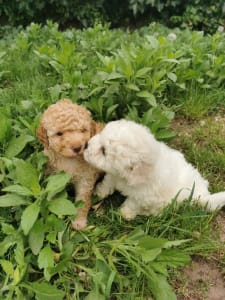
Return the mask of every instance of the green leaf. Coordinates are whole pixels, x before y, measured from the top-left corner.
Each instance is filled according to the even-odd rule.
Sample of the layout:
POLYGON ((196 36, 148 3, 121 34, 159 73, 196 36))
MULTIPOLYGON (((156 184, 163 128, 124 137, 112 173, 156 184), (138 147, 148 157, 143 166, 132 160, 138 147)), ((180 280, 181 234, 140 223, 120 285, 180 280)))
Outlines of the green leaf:
POLYGON ((27 188, 23 186, 19 185, 12 185, 8 186, 2 189, 2 191, 7 192, 9 192, 17 194, 23 196, 31 196, 32 194, 32 192, 27 188))
POLYGON ((17 159, 15 162, 17 179, 20 184, 26 188, 32 191, 35 196, 37 196, 39 193, 41 189, 40 185, 39 184, 38 173, 36 169, 32 166, 32 164, 26 161, 17 159))
POLYGON ((154 95, 152 94, 150 94, 149 97, 145 98, 145 101, 149 103, 150 105, 151 106, 156 107, 157 105, 156 99, 154 95))
POLYGON ((7 195, 0 196, 0 207, 9 207, 14 206, 27 205, 30 203, 27 200, 20 196, 16 194, 5 194, 7 195))
POLYGON ((145 67, 143 68, 138 70, 136 73, 135 77, 138 78, 145 77, 147 73, 148 73, 153 69, 149 67, 145 67))
POLYGON ((156 274, 155 272, 151 271, 150 273, 150 277, 149 284, 155 300, 176 300, 177 298, 171 287, 164 276, 160 274, 156 274))
POLYGON ((14 273, 14 269, 12 263, 9 261, 1 259, 0 262, 0 264, 3 270, 7 275, 11 275, 11 277, 14 273))
POLYGON ((33 202, 35 203, 30 204, 23 212, 21 219, 21 226, 23 231, 25 235, 27 235, 33 226, 37 219, 40 209, 39 204, 38 206, 37 202, 33 202))
POLYGON ((34 282, 29 284, 25 284, 21 285, 23 286, 28 289, 29 289, 34 292, 36 296, 36 300, 63 300, 65 295, 65 292, 61 290, 57 289, 57 287, 47 283, 41 282, 43 283, 34 282))
POLYGON ((66 199, 60 198, 51 201, 48 207, 49 210, 59 216, 66 215, 75 215, 77 211, 76 206, 75 208, 74 204, 70 201, 66 199))
POLYGON ((2 233, 6 234, 7 235, 14 235, 16 233, 16 229, 10 224, 5 223, 1 223, 1 227, 2 233))
POLYGON ((106 80, 112 80, 122 78, 124 77, 122 74, 114 72, 113 72, 107 76, 106 80))
POLYGON ((45 233, 45 227, 42 219, 38 220, 37 221, 34 225, 30 231, 29 236, 29 240, 28 238, 29 245, 34 255, 37 255, 40 251, 43 245, 45 233))
POLYGON ((139 87, 137 85, 130 83, 131 84, 126 84, 125 87, 131 90, 138 91, 140 91, 139 87))
POLYGON ((155 98, 153 94, 152 94, 147 91, 142 91, 138 93, 137 94, 138 97, 146 98, 150 98, 150 100, 153 96, 155 98))
POLYGON ((3 256, 4 256, 4 255, 8 250, 10 247, 16 244, 16 241, 14 236, 11 235, 6 237, 5 238, 1 243, 0 241, 0 257, 3 256))
POLYGON ((176 82, 177 81, 177 77, 175 73, 169 72, 168 74, 167 72, 167 76, 172 82, 176 82))
POLYGON ((68 182, 71 180, 71 176, 69 174, 65 173, 60 173, 52 175, 47 178, 47 185, 45 191, 46 192, 48 193, 48 200, 52 199, 55 195, 63 190, 68 182))
POLYGON ((60 74, 61 73, 62 73, 64 68, 63 67, 61 64, 54 60, 50 60, 49 63, 55 70, 56 72, 60 74))
POLYGON ((179 246, 184 243, 191 241, 191 239, 184 239, 182 240, 168 241, 166 243, 164 247, 165 248, 170 248, 174 246, 179 246))
POLYGON ((148 237, 144 237, 139 240, 138 245, 138 246, 146 249, 150 249, 163 248, 166 244, 167 240, 166 239, 158 238, 154 238, 147 236, 148 237))
POLYGON ((162 129, 158 131, 157 134, 157 139, 168 139, 173 137, 176 136, 176 132, 172 131, 174 130, 168 129, 162 129))
POLYGON ((40 269, 52 267, 54 266, 54 257, 53 252, 50 246, 48 245, 47 244, 40 252, 38 258, 38 265, 40 269))
POLYGON ((10 141, 5 153, 5 156, 9 158, 12 158, 16 156, 24 149, 27 144, 28 143, 34 140, 34 137, 29 135, 23 135, 19 137, 13 137, 10 141))
POLYGON ((10 118, 8 118, 2 113, 0 113, 0 143, 4 142, 10 135, 11 131, 11 123, 9 119, 10 118))
POLYGON ((161 252, 162 250, 159 248, 152 249, 148 250, 143 250, 143 248, 139 248, 141 249, 140 253, 143 261, 147 263, 156 259, 161 252))
POLYGON ((164 249, 156 261, 160 262, 167 263, 168 266, 174 267, 181 266, 189 264, 191 260, 190 259, 189 255, 175 249, 166 249, 165 251, 164 249))

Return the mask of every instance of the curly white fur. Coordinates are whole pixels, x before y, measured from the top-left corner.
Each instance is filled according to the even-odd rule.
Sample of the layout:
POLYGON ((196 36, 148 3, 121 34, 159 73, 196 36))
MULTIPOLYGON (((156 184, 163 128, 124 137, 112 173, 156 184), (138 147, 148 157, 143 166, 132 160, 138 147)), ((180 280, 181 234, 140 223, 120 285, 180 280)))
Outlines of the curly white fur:
POLYGON ((156 140, 147 128, 134 122, 125 120, 120 120, 108 123, 102 132, 91 138, 88 144, 88 148, 84 152, 84 156, 85 160, 97 168, 105 171, 106 175, 102 183, 97 186, 96 193, 100 198, 104 198, 110 194, 117 190, 127 197, 121 208, 121 212, 124 218, 131 219, 138 215, 148 215, 160 213, 171 201, 177 195, 177 201, 182 201, 189 197, 194 186, 193 198, 202 205, 207 206, 209 210, 215 210, 225 205, 225 192, 211 194, 208 190, 208 183, 193 166, 186 161, 182 153, 169 147, 165 144, 156 140))

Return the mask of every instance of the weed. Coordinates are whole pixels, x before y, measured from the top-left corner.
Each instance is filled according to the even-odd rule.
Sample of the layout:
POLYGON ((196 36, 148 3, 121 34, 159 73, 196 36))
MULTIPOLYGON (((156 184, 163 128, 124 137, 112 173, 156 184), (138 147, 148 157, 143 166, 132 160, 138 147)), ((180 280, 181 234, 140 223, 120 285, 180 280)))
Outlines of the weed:
MULTIPOLYGON (((96 25, 83 31, 75 30, 59 31, 57 25, 49 22, 45 27, 34 24, 0 41, 0 188, 0 223, 0 298, 9 299, 87 299, 145 299, 152 296, 156 299, 176 299, 168 280, 171 270, 189 263, 191 254, 206 255, 222 246, 213 239, 211 223, 214 216, 203 209, 190 204, 190 199, 179 205, 174 201, 160 216, 148 217, 137 217, 132 223, 122 219, 117 209, 124 199, 118 194, 114 194, 102 204, 103 214, 90 213, 89 226, 83 232, 75 232, 70 229, 70 221, 76 214, 79 203, 72 203, 68 186, 70 177, 63 173, 48 176, 44 175, 46 160, 36 139, 36 130, 41 112, 50 104, 63 97, 69 97, 90 109, 94 118, 105 122, 121 118, 132 119, 149 127, 158 139, 168 140, 175 135, 171 125, 175 111, 192 119, 199 118, 224 106, 224 70, 223 65, 225 37, 222 32, 211 36, 204 36, 198 32, 176 30, 177 39, 173 41, 167 38, 169 30, 158 25, 154 25, 135 31, 109 30, 108 26, 96 25)), ((179 142, 171 141, 178 147, 182 147, 188 159, 196 165, 213 184, 212 190, 219 190, 222 186, 224 155, 224 145, 220 127, 212 129, 207 125, 196 128, 179 142)))

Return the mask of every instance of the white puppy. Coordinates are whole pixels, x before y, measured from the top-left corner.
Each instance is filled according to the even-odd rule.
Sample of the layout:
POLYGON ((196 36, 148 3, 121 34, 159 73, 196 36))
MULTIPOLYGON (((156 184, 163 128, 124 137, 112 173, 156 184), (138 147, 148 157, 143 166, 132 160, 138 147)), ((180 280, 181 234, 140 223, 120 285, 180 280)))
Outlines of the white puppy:
POLYGON ((84 153, 85 160, 97 168, 106 172, 106 175, 102 183, 97 186, 96 193, 100 198, 104 198, 117 190, 127 197, 120 211, 125 219, 131 219, 138 215, 148 215, 161 213, 163 208, 170 203, 173 198, 177 196, 177 201, 181 201, 189 197, 194 185, 193 199, 196 199, 201 205, 206 206, 210 210, 215 210, 225 205, 225 192, 211 194, 208 190, 208 183, 193 166, 186 161, 182 153, 169 147, 165 144, 156 140, 147 128, 134 122, 125 120, 121 120, 108 123, 101 133, 97 134, 89 140, 88 146, 84 153))

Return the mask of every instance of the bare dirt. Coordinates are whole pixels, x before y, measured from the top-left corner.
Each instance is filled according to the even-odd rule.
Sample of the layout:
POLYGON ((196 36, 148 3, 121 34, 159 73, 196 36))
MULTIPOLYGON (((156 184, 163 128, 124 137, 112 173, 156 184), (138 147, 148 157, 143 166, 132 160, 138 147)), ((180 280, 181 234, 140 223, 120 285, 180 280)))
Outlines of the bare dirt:
MULTIPOLYGON (((225 300, 225 267, 221 263, 223 259, 224 262, 225 249, 225 245, 223 250, 217 253, 212 254, 209 258, 203 258, 197 257, 193 258, 192 264, 188 266, 182 270, 182 278, 177 279, 177 300, 225 300)), ((215 226, 218 226, 220 230, 220 240, 225 243, 225 212, 221 212, 217 217, 215 221, 215 226)))

